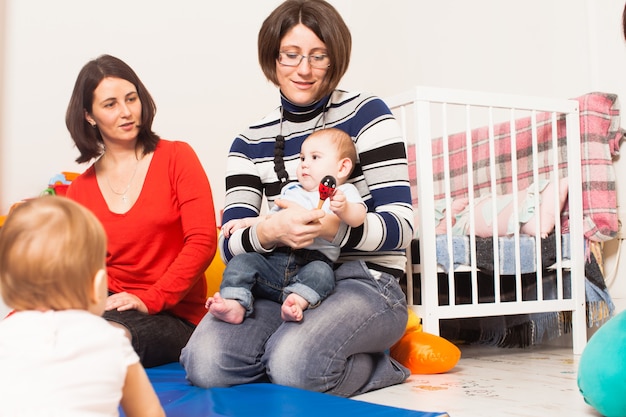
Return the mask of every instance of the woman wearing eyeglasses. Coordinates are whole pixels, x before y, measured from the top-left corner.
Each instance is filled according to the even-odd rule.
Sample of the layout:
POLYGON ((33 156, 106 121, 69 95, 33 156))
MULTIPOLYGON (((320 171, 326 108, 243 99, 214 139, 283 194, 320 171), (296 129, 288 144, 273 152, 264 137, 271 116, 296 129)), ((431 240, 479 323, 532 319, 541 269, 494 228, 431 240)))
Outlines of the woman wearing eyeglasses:
POLYGON ((322 0, 287 0, 276 8, 263 23, 258 36, 259 61, 264 75, 280 89, 280 106, 236 138, 231 147, 227 161, 226 197, 223 221, 259 215, 264 194, 272 208, 275 204, 283 209, 253 226, 238 231, 227 238, 220 236, 221 253, 226 261, 238 254, 254 251, 264 253, 280 246, 296 249, 306 247, 318 236, 341 245, 343 254, 336 263, 336 289, 317 308, 306 310, 301 322, 283 322, 280 317, 281 304, 259 298, 254 301, 254 313, 240 324, 229 324, 207 314, 199 324, 180 357, 190 382, 201 387, 227 386, 255 382, 268 382, 347 397, 403 382, 410 372, 384 352, 403 335, 407 319, 406 300, 398 282, 406 263, 405 250, 413 234, 413 218, 405 150, 399 126, 382 100, 369 94, 340 91, 337 87, 349 64, 351 48, 351 35, 343 19, 331 5, 322 0), (295 181, 301 143, 312 132, 329 127, 341 129, 354 138, 360 160, 350 178, 367 204, 368 212, 364 225, 354 228, 339 224, 320 210, 306 210, 294 203, 277 200, 283 185, 295 181))

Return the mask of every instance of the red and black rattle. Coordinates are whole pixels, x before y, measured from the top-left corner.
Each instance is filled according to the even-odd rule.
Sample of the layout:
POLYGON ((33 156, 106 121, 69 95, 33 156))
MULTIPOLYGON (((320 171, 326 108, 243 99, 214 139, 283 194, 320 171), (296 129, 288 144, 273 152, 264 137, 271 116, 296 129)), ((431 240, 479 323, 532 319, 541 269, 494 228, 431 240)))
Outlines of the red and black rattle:
POLYGON ((319 198, 318 209, 322 209, 321 208, 325 200, 330 197, 335 193, 336 185, 336 181, 333 176, 327 175, 321 181, 319 185, 319 198))

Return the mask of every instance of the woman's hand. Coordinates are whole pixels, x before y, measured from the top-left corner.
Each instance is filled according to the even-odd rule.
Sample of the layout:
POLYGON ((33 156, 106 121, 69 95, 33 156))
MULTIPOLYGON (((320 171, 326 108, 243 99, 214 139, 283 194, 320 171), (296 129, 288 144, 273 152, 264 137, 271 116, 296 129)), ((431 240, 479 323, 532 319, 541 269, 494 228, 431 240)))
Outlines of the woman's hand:
POLYGON ((275 204, 282 209, 268 217, 257 225, 257 235, 261 244, 267 249, 275 245, 280 244, 296 249, 305 247, 311 244, 315 238, 319 236, 322 232, 323 228, 321 221, 325 214, 323 210, 318 209, 308 210, 296 203, 286 200, 276 199, 275 204))
POLYGON ((115 310, 120 311, 133 310, 137 310, 144 313, 148 314, 148 309, 141 299, 134 295, 126 292, 121 292, 110 295, 107 299, 105 310, 108 311, 115 310))

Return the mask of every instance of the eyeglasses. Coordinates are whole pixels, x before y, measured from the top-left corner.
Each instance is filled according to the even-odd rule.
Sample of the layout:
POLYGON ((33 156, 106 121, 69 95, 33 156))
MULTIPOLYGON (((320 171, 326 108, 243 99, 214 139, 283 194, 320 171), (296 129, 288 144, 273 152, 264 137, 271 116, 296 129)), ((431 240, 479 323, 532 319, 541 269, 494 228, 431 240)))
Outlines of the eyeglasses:
POLYGON ((325 54, 321 54, 301 55, 297 53, 293 52, 286 52, 280 51, 278 58, 278 62, 284 66, 295 67, 299 66, 304 58, 306 58, 308 63, 312 68, 321 69, 325 69, 330 67, 330 58, 325 54))

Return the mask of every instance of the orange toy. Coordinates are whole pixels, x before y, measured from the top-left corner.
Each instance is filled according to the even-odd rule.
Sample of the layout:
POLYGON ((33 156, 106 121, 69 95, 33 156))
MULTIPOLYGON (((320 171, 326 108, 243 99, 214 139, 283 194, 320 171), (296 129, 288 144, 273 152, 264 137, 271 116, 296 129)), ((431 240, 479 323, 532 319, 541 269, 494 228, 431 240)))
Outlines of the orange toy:
POLYGON ((391 356, 403 365, 410 369, 412 374, 433 374, 444 373, 452 369, 459 361, 461 354, 459 348, 444 338, 423 332, 422 327, 416 314, 410 309, 406 332, 398 342, 390 348, 390 352, 391 356))

